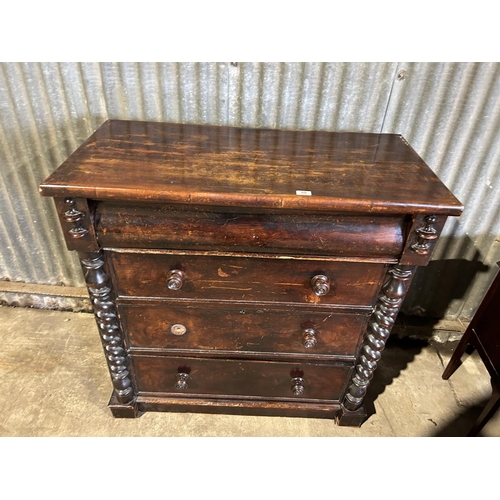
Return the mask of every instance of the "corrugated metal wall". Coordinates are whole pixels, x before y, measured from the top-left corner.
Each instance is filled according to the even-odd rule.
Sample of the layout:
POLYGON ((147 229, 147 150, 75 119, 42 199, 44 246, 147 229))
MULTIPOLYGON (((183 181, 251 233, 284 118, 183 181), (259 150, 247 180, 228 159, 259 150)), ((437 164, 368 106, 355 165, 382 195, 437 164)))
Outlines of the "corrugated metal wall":
POLYGON ((462 217, 448 223, 430 266, 420 269, 405 305, 405 311, 435 317, 443 316, 471 318, 496 272, 495 262, 500 260, 500 66, 495 63, 277 63, 80 63, 2 63, 0 67, 0 211, 0 279, 33 283, 84 286, 76 256, 66 251, 51 200, 38 196, 37 185, 104 121, 109 118, 292 129, 314 129, 336 131, 392 132, 402 134, 467 208, 462 217))

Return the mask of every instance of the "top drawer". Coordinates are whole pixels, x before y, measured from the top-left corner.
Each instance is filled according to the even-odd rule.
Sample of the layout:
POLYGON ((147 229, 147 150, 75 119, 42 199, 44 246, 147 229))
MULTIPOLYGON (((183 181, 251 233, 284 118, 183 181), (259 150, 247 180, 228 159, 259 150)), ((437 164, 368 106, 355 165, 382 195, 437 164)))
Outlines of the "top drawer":
POLYGON ((398 259, 404 246, 405 216, 383 215, 329 214, 301 213, 281 211, 253 212, 250 208, 242 212, 226 209, 146 204, 127 204, 116 202, 98 202, 97 207, 96 229, 98 240, 103 247, 114 248, 141 248, 203 250, 285 253, 373 258, 389 262, 398 259))

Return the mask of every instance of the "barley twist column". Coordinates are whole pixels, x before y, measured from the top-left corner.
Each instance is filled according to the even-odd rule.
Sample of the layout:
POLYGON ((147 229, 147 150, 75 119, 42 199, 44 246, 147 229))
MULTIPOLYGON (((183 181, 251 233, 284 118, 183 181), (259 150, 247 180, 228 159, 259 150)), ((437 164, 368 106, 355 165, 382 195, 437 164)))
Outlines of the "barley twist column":
POLYGON ((79 253, 94 312, 113 385, 116 398, 120 404, 126 404, 132 402, 134 398, 134 391, 128 367, 127 353, 124 346, 116 309, 108 276, 104 270, 105 261, 103 252, 95 253, 79 253))
POLYGON ((408 289, 416 267, 395 265, 391 267, 388 273, 389 278, 382 288, 382 292, 376 304, 375 309, 370 320, 359 360, 355 372, 343 403, 343 405, 347 410, 354 411, 361 407, 369 385, 381 355, 391 331, 408 289))

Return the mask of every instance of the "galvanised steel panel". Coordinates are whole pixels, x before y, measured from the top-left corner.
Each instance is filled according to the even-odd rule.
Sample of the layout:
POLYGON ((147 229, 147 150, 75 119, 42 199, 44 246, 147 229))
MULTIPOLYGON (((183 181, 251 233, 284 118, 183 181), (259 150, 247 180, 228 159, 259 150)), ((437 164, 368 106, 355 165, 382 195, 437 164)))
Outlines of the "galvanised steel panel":
POLYGON ((0 235, 2 246, 0 254, 0 279, 37 283, 84 286, 75 254, 65 251, 52 201, 38 196, 37 185, 107 118, 291 129, 314 129, 336 131, 392 132, 402 134, 467 208, 461 218, 449 222, 429 267, 420 270, 405 304, 405 311, 429 316, 472 317, 495 273, 494 261, 500 260, 500 195, 500 142, 496 140, 500 132, 500 65, 496 63, 236 63, 1 63, 0 68, 0 235))
POLYGON ((392 63, 240 63, 229 67, 229 125, 265 128, 341 131, 379 132, 382 126, 384 116, 394 75, 397 65, 392 63))
POLYGON ((466 207, 460 218, 452 218, 446 225, 429 266, 419 270, 405 304, 404 310, 409 313, 417 313, 432 317, 472 317, 498 270, 496 264, 500 259, 500 135, 500 63, 399 63, 397 73, 404 72, 395 80, 382 132, 401 133, 466 207))

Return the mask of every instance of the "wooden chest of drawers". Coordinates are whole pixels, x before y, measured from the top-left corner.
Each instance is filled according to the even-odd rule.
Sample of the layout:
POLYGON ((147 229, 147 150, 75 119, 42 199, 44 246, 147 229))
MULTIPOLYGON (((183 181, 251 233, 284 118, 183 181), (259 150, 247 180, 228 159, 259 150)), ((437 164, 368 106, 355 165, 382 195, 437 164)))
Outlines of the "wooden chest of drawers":
POLYGON ((417 265, 425 265, 448 216, 459 216, 463 207, 399 135, 263 130, 143 122, 107 121, 40 186, 41 194, 54 197, 68 248, 79 252, 114 388, 109 407, 116 417, 135 417, 139 411, 192 411, 335 418, 340 425, 360 425, 366 417, 362 402, 417 265))

